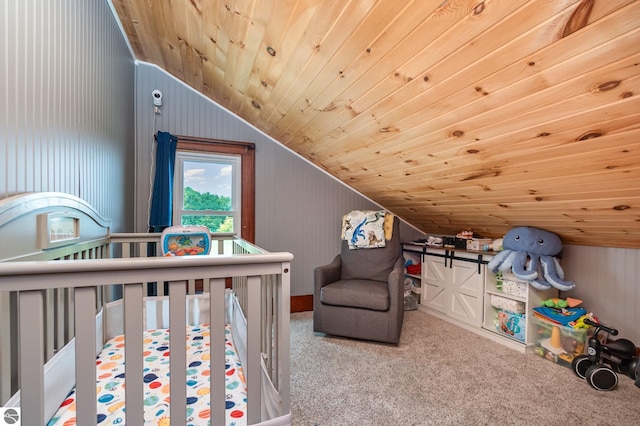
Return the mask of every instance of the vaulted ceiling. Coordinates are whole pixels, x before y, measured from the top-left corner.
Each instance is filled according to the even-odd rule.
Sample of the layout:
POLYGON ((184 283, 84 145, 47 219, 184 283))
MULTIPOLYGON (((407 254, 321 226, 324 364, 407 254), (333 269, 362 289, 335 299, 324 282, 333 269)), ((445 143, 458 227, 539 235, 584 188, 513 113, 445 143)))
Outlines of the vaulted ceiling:
POLYGON ((640 248, 640 0, 508 0, 112 0, 137 59, 157 65, 428 234, 454 234, 466 228, 488 237, 500 237, 513 226, 537 226, 557 233, 565 243, 640 248))

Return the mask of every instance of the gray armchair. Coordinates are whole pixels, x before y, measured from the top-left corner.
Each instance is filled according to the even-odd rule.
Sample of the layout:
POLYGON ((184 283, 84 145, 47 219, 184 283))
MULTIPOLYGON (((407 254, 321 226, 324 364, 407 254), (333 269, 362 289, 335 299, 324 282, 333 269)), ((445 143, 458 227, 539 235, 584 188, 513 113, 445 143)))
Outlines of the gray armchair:
POLYGON ((401 251, 398 219, 394 217, 394 222, 392 239, 387 241, 384 248, 349 250, 347 242, 343 240, 341 252, 330 264, 314 268, 314 303, 313 319, 314 331, 338 336, 398 344, 404 315, 404 263, 401 251))

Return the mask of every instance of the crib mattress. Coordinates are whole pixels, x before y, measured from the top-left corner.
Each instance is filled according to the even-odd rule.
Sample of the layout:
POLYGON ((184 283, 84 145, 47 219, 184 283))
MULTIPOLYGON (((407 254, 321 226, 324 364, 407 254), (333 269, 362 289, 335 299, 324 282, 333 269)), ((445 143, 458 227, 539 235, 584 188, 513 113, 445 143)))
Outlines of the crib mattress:
MULTIPOLYGON (((145 425, 169 426, 169 329, 164 329, 144 331, 144 406, 145 425)), ((124 367, 124 335, 119 335, 107 342, 97 359, 97 425, 125 424, 124 367)), ((187 326, 187 425, 208 425, 210 416, 209 359, 209 326, 205 325, 187 326)), ((235 426, 246 425, 246 385, 240 361, 232 336, 230 325, 225 326, 225 353, 226 425, 235 426)), ((66 426, 75 425, 75 391, 74 389, 47 425, 66 426)))

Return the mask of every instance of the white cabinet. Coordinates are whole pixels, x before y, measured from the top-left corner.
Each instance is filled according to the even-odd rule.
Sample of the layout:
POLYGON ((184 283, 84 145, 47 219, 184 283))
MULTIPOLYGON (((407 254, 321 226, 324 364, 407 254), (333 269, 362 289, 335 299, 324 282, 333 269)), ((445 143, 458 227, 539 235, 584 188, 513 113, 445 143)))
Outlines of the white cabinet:
POLYGON ((410 260, 414 264, 421 261, 421 275, 406 275, 421 281, 420 309, 437 317, 453 323, 473 332, 518 350, 523 351, 535 341, 533 322, 533 308, 540 305, 540 301, 559 296, 557 290, 553 289, 542 291, 536 290, 526 283, 518 291, 513 289, 511 283, 506 287, 504 280, 500 286, 495 275, 487 270, 487 264, 492 258, 494 253, 438 248, 413 244, 405 244, 403 248, 405 260, 410 260), (515 307, 520 315, 511 315, 511 311, 497 309, 492 303, 492 297, 500 297, 498 306, 511 309, 515 307))
POLYGON ((422 304, 426 307, 439 312, 459 322, 481 328, 483 319, 483 305, 485 268, 477 254, 427 248, 423 261, 422 304))

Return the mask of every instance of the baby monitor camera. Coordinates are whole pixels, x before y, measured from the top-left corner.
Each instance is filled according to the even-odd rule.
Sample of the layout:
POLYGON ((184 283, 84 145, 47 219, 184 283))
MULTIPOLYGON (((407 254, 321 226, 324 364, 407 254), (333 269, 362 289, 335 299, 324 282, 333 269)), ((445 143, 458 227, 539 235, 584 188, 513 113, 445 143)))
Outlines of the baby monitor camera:
POLYGON ((156 89, 157 90, 153 90, 152 94, 153 100, 153 105, 158 107, 162 105, 162 98, 163 96, 161 91, 156 89))

